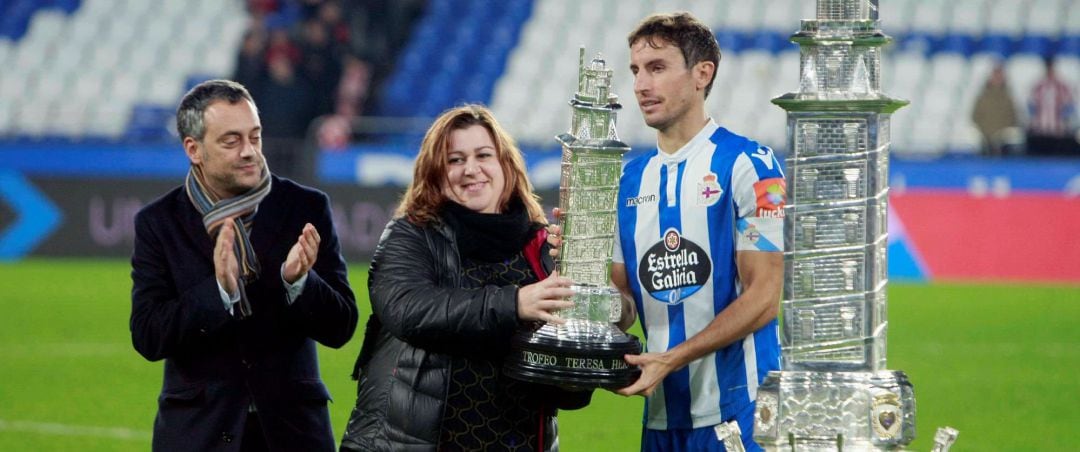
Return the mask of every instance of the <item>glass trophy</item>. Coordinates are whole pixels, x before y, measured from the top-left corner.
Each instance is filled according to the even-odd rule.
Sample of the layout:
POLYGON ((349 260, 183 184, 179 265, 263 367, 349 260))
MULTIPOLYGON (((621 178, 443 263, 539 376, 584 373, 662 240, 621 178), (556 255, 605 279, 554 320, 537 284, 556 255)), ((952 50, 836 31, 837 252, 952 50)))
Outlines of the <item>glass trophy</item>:
POLYGON ((619 140, 615 128, 617 110, 621 109, 617 96, 610 92, 612 72, 600 55, 585 64, 585 49, 581 48, 579 54, 579 72, 577 92, 570 101, 572 116, 570 131, 557 137, 563 149, 559 204, 562 215, 560 220, 563 236, 557 266, 560 274, 574 281, 574 307, 558 313, 566 322, 560 325, 551 324, 533 325, 517 332, 512 341, 512 351, 504 365, 504 372, 513 378, 571 388, 621 388, 633 383, 641 371, 623 360, 624 354, 639 354, 642 348, 638 339, 621 331, 615 324, 621 317, 622 295, 610 284, 610 269, 616 223, 616 202, 623 155, 631 148, 619 140))
POLYGON ((891 114, 908 103, 885 95, 880 90, 881 47, 891 39, 880 31, 877 0, 817 0, 816 19, 803 21, 791 40, 800 46, 799 91, 772 100, 787 111, 788 152, 785 164, 789 201, 785 208, 785 280, 781 305, 783 321, 781 371, 771 372, 758 389, 753 439, 767 450, 800 450, 817 451, 902 449, 915 438, 915 403, 913 386, 902 371, 886 370, 887 217, 889 124, 891 114))

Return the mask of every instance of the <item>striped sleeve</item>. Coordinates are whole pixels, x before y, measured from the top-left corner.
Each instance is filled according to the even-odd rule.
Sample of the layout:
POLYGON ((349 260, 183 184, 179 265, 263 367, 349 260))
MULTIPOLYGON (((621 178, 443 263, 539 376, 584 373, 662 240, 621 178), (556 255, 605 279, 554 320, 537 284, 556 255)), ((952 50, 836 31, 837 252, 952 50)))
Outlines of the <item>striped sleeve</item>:
POLYGON ((783 252, 784 248, 783 231, 784 207, 786 199, 786 182, 778 161, 770 148, 761 145, 752 151, 743 153, 736 158, 732 175, 732 191, 737 213, 736 227, 737 231, 736 250, 783 252))

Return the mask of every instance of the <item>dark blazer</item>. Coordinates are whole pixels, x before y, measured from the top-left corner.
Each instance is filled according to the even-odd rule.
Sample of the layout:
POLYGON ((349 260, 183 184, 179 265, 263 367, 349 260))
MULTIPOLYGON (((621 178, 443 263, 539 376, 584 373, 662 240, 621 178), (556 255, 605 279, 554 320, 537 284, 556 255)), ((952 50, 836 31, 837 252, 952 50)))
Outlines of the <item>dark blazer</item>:
POLYGON ((132 266, 132 310, 130 324, 134 348, 149 361, 165 360, 163 384, 154 425, 153 450, 238 451, 249 409, 255 407, 271 450, 334 450, 334 441, 326 405, 330 395, 320 379, 315 342, 338 349, 354 334, 358 316, 355 300, 346 278, 346 267, 332 222, 329 201, 326 194, 274 176, 271 191, 261 203, 254 220, 250 238, 262 268, 259 278, 245 287, 254 313, 249 319, 237 320, 225 310, 215 276, 212 255, 214 243, 203 227, 201 218, 181 186, 143 208, 135 218, 136 234, 132 266), (295 244, 305 223, 313 223, 321 237, 319 253, 300 296, 289 306, 280 270, 291 247, 295 244))

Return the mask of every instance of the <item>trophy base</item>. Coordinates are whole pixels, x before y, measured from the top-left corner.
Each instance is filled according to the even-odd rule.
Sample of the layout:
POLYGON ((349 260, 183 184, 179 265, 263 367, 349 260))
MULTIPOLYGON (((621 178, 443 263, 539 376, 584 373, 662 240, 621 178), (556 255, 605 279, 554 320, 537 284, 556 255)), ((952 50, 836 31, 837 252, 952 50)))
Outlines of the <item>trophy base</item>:
POLYGON ((776 371, 770 373, 758 389, 754 431, 754 440, 767 451, 795 450, 817 452, 847 450, 856 451, 898 450, 911 442, 915 435, 915 404, 913 388, 903 372, 884 370, 859 372, 822 372, 776 371))
POLYGON ((574 390, 589 390, 598 388, 617 389, 628 386, 637 380, 641 372, 637 367, 629 365, 622 357, 627 354, 640 354, 642 350, 641 342, 634 336, 625 334, 612 327, 602 342, 559 335, 554 327, 547 325, 538 330, 519 330, 512 339, 511 353, 504 363, 503 372, 512 378, 535 383, 547 384, 574 390))

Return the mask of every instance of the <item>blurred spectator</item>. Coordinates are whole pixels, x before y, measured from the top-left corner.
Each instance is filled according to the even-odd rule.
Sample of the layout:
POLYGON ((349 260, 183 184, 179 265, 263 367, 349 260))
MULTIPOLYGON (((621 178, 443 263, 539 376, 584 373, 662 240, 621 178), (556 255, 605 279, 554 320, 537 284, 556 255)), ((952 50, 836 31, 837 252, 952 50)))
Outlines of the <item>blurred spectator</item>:
POLYGON ((326 1, 321 3, 315 11, 316 19, 327 29, 332 40, 336 44, 342 44, 347 45, 350 39, 351 33, 349 25, 344 21, 342 7, 337 1, 326 1))
POLYGON ((1076 113, 1076 108, 1073 96, 1067 85, 1058 78, 1054 70, 1054 61, 1051 56, 1045 60, 1046 73, 1031 91, 1029 102, 1030 121, 1028 125, 1028 139, 1027 143, 1028 153, 1034 155, 1080 155, 1080 145, 1077 141, 1074 122, 1076 113))
POLYGON ((369 93, 371 74, 370 64, 355 57, 348 57, 345 64, 341 80, 336 93, 337 99, 335 112, 342 115, 353 116, 359 115, 369 93))
POLYGON ((375 98, 381 91, 380 87, 392 71, 398 54, 407 42, 414 26, 426 7, 426 0, 373 1, 369 0, 343 0, 343 7, 350 12, 349 25, 353 32, 350 37, 349 45, 351 53, 367 63, 370 68, 370 83, 371 87, 367 102, 373 104, 379 104, 379 99, 375 98))
POLYGON ((328 26, 317 19, 311 18, 303 22, 301 35, 302 73, 314 87, 318 93, 316 111, 320 115, 333 112, 334 96, 342 71, 342 64, 340 58, 340 53, 330 39, 328 26))
POLYGON ((976 100, 972 114, 972 119, 983 137, 983 155, 992 156, 1002 156, 1007 144, 1013 144, 1017 141, 1009 135, 1022 135, 1019 131, 1019 123, 1016 107, 1008 87, 1003 64, 998 61, 985 83, 976 100))
POLYGON ((269 165, 276 173, 303 183, 311 183, 304 146, 304 141, 309 124, 317 115, 316 91, 305 78, 299 77, 291 60, 286 56, 279 54, 269 61, 269 77, 263 85, 259 95, 255 96, 259 103, 259 112, 262 123, 264 140, 263 150, 269 165))
POLYGON ((245 32, 241 45, 240 51, 237 55, 235 69, 232 79, 254 92, 258 92, 266 76, 266 65, 265 60, 266 38, 264 30, 259 27, 253 27, 245 32))
POLYGON ((321 149, 338 150, 343 149, 353 138, 351 121, 358 116, 369 92, 371 73, 370 67, 366 62, 350 55, 346 60, 340 82, 337 88, 334 114, 323 121, 318 130, 318 141, 321 149))
POLYGON ((267 65, 281 57, 288 59, 294 65, 300 62, 301 58, 301 50, 293 41, 290 37, 287 28, 276 27, 271 29, 269 41, 265 54, 266 61, 267 65))
POLYGON ((279 7, 278 0, 247 0, 248 11, 257 21, 261 21, 276 11, 279 7))
POLYGON ((277 56, 269 62, 269 77, 261 90, 260 113, 264 130, 262 135, 270 137, 303 138, 306 134, 308 125, 317 114, 315 90, 307 80, 298 75, 295 67, 290 59, 282 56, 277 56))
MULTIPOLYGON (((281 139, 303 140, 314 118, 325 116, 317 135, 319 145, 332 148, 343 148, 357 136, 350 131, 353 120, 364 113, 366 105, 377 91, 377 84, 391 71, 397 53, 407 40, 412 27, 426 5, 424 0, 373 1, 369 0, 246 0, 252 21, 237 57, 233 79, 248 87, 260 108, 266 134, 281 139)), ((273 156, 278 149, 264 149, 272 166, 280 157, 273 156)), ((266 148, 273 147, 269 139, 266 148)))

